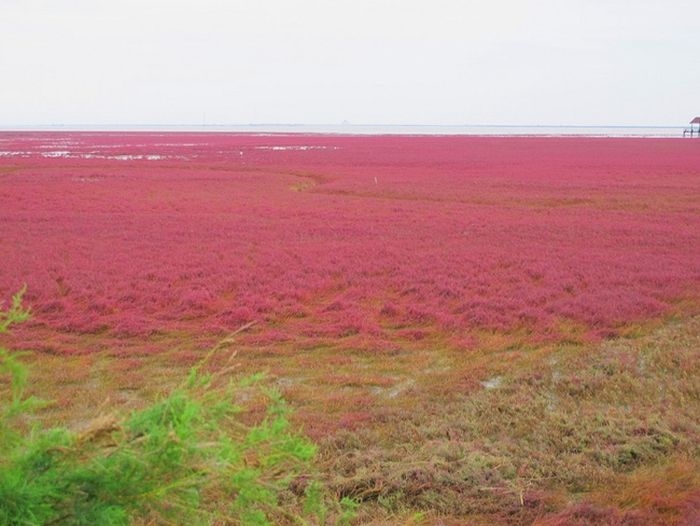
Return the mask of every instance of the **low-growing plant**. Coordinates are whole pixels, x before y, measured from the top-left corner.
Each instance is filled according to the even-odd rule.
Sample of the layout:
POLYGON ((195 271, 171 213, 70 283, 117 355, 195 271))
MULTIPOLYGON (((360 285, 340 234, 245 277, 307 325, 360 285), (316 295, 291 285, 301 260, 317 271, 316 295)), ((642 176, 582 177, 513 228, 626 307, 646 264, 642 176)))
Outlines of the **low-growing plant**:
MULTIPOLYGON (((288 408, 278 392, 261 386, 261 374, 236 381, 221 381, 223 375, 202 373, 202 362, 192 369, 185 381, 158 401, 123 418, 101 415, 78 433, 61 427, 48 428, 27 424, 39 401, 25 394, 27 371, 17 356, 0 347, 0 373, 10 380, 1 386, 3 396, 0 407, 0 524, 9 526, 54 524, 89 525, 158 524, 237 524, 246 525, 347 523, 353 515, 354 505, 351 501, 334 502, 314 475, 313 461, 317 446, 290 428, 288 408), (234 401, 247 398, 266 399, 264 416, 253 423, 245 423, 244 409, 234 401)), ((0 333, 29 317, 29 311, 22 308, 22 291, 15 296, 10 307, 0 313, 0 333)))

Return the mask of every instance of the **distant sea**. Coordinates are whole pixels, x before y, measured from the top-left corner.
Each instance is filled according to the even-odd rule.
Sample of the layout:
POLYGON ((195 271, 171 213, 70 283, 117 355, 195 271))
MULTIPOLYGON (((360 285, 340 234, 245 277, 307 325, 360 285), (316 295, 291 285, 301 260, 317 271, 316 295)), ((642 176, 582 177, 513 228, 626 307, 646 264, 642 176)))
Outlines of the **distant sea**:
POLYGON ((229 132, 259 134, 272 133, 333 134, 386 135, 462 135, 485 136, 577 136, 600 137, 663 137, 672 138, 683 137, 683 130, 689 126, 555 126, 539 125, 533 126, 491 125, 372 125, 350 124, 327 125, 287 124, 251 124, 239 125, 217 124, 183 125, 101 125, 56 124, 40 126, 0 126, 0 131, 132 131, 171 132, 229 132))

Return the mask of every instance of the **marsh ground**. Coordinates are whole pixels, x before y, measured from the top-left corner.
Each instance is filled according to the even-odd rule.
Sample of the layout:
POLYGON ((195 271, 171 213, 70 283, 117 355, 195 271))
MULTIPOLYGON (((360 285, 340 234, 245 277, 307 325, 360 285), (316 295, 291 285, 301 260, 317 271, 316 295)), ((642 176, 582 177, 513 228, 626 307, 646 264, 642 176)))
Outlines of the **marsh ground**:
POLYGON ((1 134, 0 139, 3 226, 0 292, 6 298, 26 281, 34 318, 8 339, 13 348, 29 348, 36 394, 55 401, 41 417, 79 429, 100 413, 136 408, 166 392, 210 348, 242 325, 255 323, 233 339, 210 365, 234 375, 265 371, 295 409, 296 421, 320 446, 319 469, 334 492, 361 500, 360 524, 696 524, 699 518, 700 323, 698 319, 700 152, 692 142, 665 139, 277 136, 179 134, 1 134))

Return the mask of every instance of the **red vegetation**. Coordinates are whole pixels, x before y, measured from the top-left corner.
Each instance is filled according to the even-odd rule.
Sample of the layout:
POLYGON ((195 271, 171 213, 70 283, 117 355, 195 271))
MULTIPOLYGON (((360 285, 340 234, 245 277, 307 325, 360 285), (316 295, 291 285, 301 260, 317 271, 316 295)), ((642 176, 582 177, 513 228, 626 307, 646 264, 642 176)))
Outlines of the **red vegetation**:
POLYGON ((392 340, 419 340, 439 333, 452 342, 470 341, 484 331, 517 331, 532 339, 558 339, 568 334, 612 336, 622 327, 696 305, 700 280, 700 148, 692 141, 657 139, 422 137, 365 137, 294 135, 91 133, 0 133, 0 297, 7 298, 26 281, 36 320, 25 331, 26 343, 47 346, 46 333, 58 335, 55 352, 91 349, 89 334, 157 340, 159 334, 217 334, 252 320, 264 321, 250 338, 263 343, 353 337, 361 344, 385 349, 392 340))

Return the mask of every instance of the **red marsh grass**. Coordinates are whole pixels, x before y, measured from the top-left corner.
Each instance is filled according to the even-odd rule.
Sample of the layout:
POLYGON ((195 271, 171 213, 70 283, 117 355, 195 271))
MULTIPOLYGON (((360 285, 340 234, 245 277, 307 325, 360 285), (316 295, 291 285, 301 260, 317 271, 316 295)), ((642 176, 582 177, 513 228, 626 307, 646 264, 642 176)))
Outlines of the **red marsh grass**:
MULTIPOLYGON (((296 410, 296 420, 319 445, 325 478, 338 494, 362 500, 359 524, 595 524, 692 524, 697 518, 700 395, 698 309, 700 274, 700 149, 691 141, 660 139, 429 137, 202 134, 26 134, 0 133, 1 298, 7 298, 26 282, 34 317, 8 339, 11 347, 30 349, 37 394, 56 401, 45 417, 77 426, 104 409, 137 407, 179 381, 184 371, 231 331, 252 321, 256 325, 235 337, 235 375, 265 370, 296 410)), ((228 368, 228 352, 212 359, 211 367, 228 368)))

